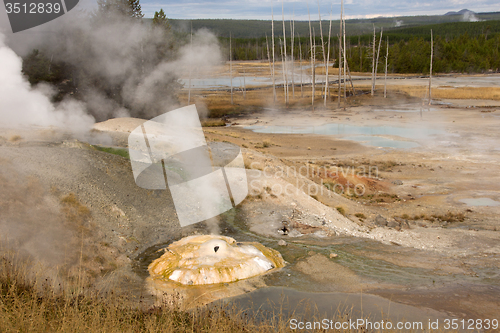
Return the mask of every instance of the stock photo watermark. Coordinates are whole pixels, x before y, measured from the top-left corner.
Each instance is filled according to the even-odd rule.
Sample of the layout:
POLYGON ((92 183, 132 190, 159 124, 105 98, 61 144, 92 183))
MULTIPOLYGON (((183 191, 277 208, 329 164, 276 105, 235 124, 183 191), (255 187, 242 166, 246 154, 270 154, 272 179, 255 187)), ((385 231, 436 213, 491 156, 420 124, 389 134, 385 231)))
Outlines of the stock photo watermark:
POLYGON ((135 181, 138 186, 146 189, 163 190, 168 188, 172 196, 178 218, 181 226, 185 226, 206 220, 219 215, 229 210, 243 201, 248 193, 248 185, 242 152, 238 146, 227 143, 216 142, 207 144, 195 105, 192 105, 171 111, 147 121, 132 131, 128 138, 128 144, 131 163, 135 181))
POLYGON ((354 183, 351 179, 378 179, 379 174, 379 170, 377 166, 362 166, 356 167, 350 166, 344 167, 342 166, 333 168, 329 167, 314 167, 307 164, 299 167, 291 166, 277 166, 263 165, 259 162, 252 162, 248 167, 256 172, 256 176, 249 182, 250 195, 255 196, 262 194, 264 186, 262 182, 266 179, 279 178, 287 179, 291 177, 293 180, 284 185, 275 183, 269 186, 266 191, 269 193, 277 196, 282 195, 291 195, 299 190, 310 196, 325 195, 330 196, 334 193, 354 197, 362 197, 367 191, 365 183, 354 183), (304 179, 316 179, 317 183, 306 182, 304 179))
POLYGON ((416 331, 443 330, 459 330, 463 331, 497 330, 499 327, 499 319, 460 319, 456 318, 434 319, 429 319, 426 321, 400 321, 394 322, 390 320, 372 320, 363 318, 343 320, 338 320, 324 319, 316 321, 305 321, 293 318, 289 320, 289 328, 292 330, 333 330, 337 331, 342 330, 375 330, 379 331, 398 330, 412 330, 416 331))
POLYGON ((13 33, 22 31, 44 24, 57 18, 65 14, 74 8, 78 4, 79 0, 28 0, 3 0, 4 2, 5 8, 11 27, 13 33))

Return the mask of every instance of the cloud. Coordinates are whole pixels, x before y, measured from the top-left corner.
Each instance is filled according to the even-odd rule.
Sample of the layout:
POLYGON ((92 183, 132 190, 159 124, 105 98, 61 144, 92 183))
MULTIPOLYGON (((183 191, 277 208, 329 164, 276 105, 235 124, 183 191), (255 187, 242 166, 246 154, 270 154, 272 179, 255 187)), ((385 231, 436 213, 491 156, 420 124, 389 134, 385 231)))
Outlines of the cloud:
MULTIPOLYGON (((238 19, 259 19, 268 20, 271 16, 271 0, 258 1, 254 0, 244 2, 227 0, 217 1, 185 1, 175 0, 171 1, 161 0, 143 0, 141 5, 146 17, 153 17, 155 11, 163 8, 169 18, 190 19, 213 18, 238 19)), ((476 1, 472 0, 450 1, 445 2, 434 0, 415 1, 405 0, 395 2, 385 1, 348 0, 344 3, 347 18, 367 18, 383 16, 441 15, 449 11, 456 11, 466 8, 476 12, 485 12, 498 11, 498 2, 491 0, 482 0, 476 1)), ((307 20, 307 1, 284 0, 285 15, 289 17, 294 10, 296 19, 307 20)), ((322 0, 320 4, 322 15, 328 15, 333 2, 322 0)), ((317 13, 317 3, 310 0, 309 5, 312 18, 316 19, 317 13)), ((333 4, 333 15, 338 17, 340 13, 340 0, 335 0, 333 4)), ((281 14, 281 1, 276 0, 272 2, 275 14, 281 14)))

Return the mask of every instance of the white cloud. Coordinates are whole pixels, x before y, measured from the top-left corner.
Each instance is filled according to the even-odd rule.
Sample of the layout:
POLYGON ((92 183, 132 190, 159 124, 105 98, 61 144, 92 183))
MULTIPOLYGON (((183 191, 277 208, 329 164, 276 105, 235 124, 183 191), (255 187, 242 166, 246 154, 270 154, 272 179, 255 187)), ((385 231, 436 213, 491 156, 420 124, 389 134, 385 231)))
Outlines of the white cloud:
MULTIPOLYGON (((271 16, 271 0, 227 1, 178 1, 154 0, 150 1, 144 0, 141 4, 146 17, 152 17, 155 11, 163 8, 169 18, 195 19, 204 18, 249 19, 261 19, 268 20, 271 16)), ((440 15, 450 11, 457 11, 465 8, 477 12, 498 11, 498 0, 453 0, 444 2, 435 0, 414 1, 410 0, 392 1, 346 0, 344 5, 347 18, 370 18, 382 16, 440 15)), ((284 0, 285 14, 289 16, 294 11, 297 20, 308 20, 307 0, 284 0)), ((327 16, 333 3, 333 17, 338 17, 340 13, 340 0, 332 1, 321 0, 320 5, 323 18, 327 16)), ((312 20, 317 18, 317 2, 309 1, 312 20)), ((272 3, 276 15, 281 15, 281 1, 275 0, 272 3)))

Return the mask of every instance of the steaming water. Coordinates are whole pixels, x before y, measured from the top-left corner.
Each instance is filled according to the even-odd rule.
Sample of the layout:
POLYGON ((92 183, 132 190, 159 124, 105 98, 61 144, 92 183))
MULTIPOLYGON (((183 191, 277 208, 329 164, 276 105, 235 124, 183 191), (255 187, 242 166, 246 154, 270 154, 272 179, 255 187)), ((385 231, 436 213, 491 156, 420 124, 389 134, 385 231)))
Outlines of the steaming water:
POLYGON ((410 141, 392 140, 394 139, 379 137, 382 136, 397 136, 411 140, 425 140, 432 136, 447 133, 444 131, 427 128, 412 128, 388 126, 362 126, 339 124, 325 124, 320 126, 252 126, 244 127, 258 133, 287 134, 309 134, 332 135, 339 135, 346 139, 356 141, 373 146, 381 147, 402 148, 410 148, 419 147, 418 143, 410 141))
POLYGON ((407 105, 409 106, 399 105, 401 106, 397 109, 391 108, 378 108, 372 109, 372 111, 377 112, 392 112, 403 113, 424 112, 435 111, 439 111, 442 109, 430 107, 421 107, 414 105, 407 105))
MULTIPOLYGON (((221 76, 223 77, 207 78, 195 78, 191 79, 191 89, 226 89, 231 87, 231 78, 228 76, 221 76)), ((272 80, 271 76, 235 76, 232 80, 233 88, 237 89, 247 87, 257 87, 272 86, 272 80)), ((283 85, 284 82, 281 73, 276 72, 275 85, 283 85)), ((310 76, 306 75, 303 75, 302 80, 303 84, 309 84, 312 82, 310 76)), ((184 85, 184 89, 189 89, 189 79, 184 78, 179 81, 184 85)), ((295 73, 295 82, 296 86, 300 84, 301 76, 295 73)), ((290 85, 292 83, 291 74, 288 74, 288 81, 290 85)), ((323 82, 320 77, 316 77, 316 82, 319 83, 323 82)))
POLYGON ((459 200, 459 201, 468 205, 469 206, 500 206, 500 202, 493 200, 489 198, 484 197, 482 198, 468 198, 459 200))
MULTIPOLYGON (((231 87, 231 77, 219 77, 217 78, 203 78, 191 79, 191 88, 195 89, 226 88, 231 87)), ((234 88, 242 88, 246 85, 247 87, 252 86, 264 86, 271 85, 272 81, 270 77, 245 77, 239 76, 237 77, 233 77, 232 83, 234 88)), ((183 79, 179 81, 181 81, 186 89, 189 87, 189 79, 183 79)))

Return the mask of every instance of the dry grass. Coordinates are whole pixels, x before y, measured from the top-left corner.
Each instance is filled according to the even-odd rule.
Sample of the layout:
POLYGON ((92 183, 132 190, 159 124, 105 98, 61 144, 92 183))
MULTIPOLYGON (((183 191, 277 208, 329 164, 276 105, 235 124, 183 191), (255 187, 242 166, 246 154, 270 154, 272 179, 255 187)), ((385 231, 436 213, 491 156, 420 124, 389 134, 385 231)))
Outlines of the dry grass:
POLYGON ((451 223, 458 222, 462 222, 464 221, 466 217, 464 213, 459 212, 457 213, 447 212, 446 214, 442 215, 434 215, 429 219, 432 221, 435 219, 441 222, 446 222, 451 223))
MULTIPOLYGON (((496 100, 500 100, 500 88, 496 87, 489 87, 485 88, 481 87, 451 87, 453 88, 445 87, 432 87, 432 99, 475 99, 496 100)), ((396 86, 389 86, 387 87, 389 91, 396 91, 403 92, 413 97, 422 98, 426 98, 428 91, 428 87, 424 86, 408 85, 398 85, 396 86)), ((383 87, 378 87, 379 89, 383 89, 383 87)))
POLYGON ((91 221, 91 214, 90 210, 79 201, 75 194, 71 192, 67 195, 61 198, 62 209, 60 210, 66 215, 66 221, 72 224, 80 233, 88 234, 92 228, 91 221))
POLYGON ((339 206, 337 207, 336 208, 336 209, 340 214, 345 216, 346 214, 346 212, 344 208, 340 206, 339 206))
POLYGON ((201 125, 204 127, 219 127, 226 126, 226 124, 224 120, 220 119, 207 119, 201 121, 201 125))
POLYGON ((22 140, 22 137, 19 135, 12 135, 9 139, 10 142, 17 142, 22 140))
POLYGON ((265 139, 261 142, 263 143, 259 143, 255 145, 255 148, 268 148, 274 145, 272 143, 270 140, 266 139, 265 139))
MULTIPOLYGON (((211 118, 219 118, 225 115, 231 115, 245 113, 252 113, 256 111, 260 111, 264 108, 288 109, 299 108, 311 108, 311 86, 304 86, 302 94, 299 86, 295 86, 295 98, 292 98, 292 94, 290 90, 288 107, 285 102, 283 87, 277 87, 276 92, 276 101, 273 103, 273 91, 272 87, 260 88, 252 90, 247 90, 244 97, 243 92, 235 89, 233 93, 233 104, 231 104, 231 95, 229 90, 209 91, 198 90, 191 94, 203 96, 201 104, 208 110, 208 116, 211 118)), ((321 90, 318 84, 315 91, 315 107, 323 107, 323 99, 321 95, 321 90)), ((330 89, 332 98, 328 104, 332 109, 337 107, 336 97, 337 95, 335 89, 330 89)), ((182 91, 179 96, 180 104, 187 104, 187 91, 182 91)), ((200 108, 197 103, 198 110, 200 108)))
POLYGON ((201 308, 188 312, 179 310, 177 306, 166 306, 146 307, 139 302, 134 304, 125 296, 111 293, 101 294, 90 292, 70 292, 63 288, 57 293, 48 279, 26 278, 32 263, 19 264, 14 255, 5 254, 0 257, 0 332, 7 332, 288 332, 286 319, 281 316, 269 321, 259 321, 244 315, 241 310, 217 307, 201 308))
POLYGON ((366 216, 362 213, 356 213, 354 216, 360 219, 366 219, 366 216))

